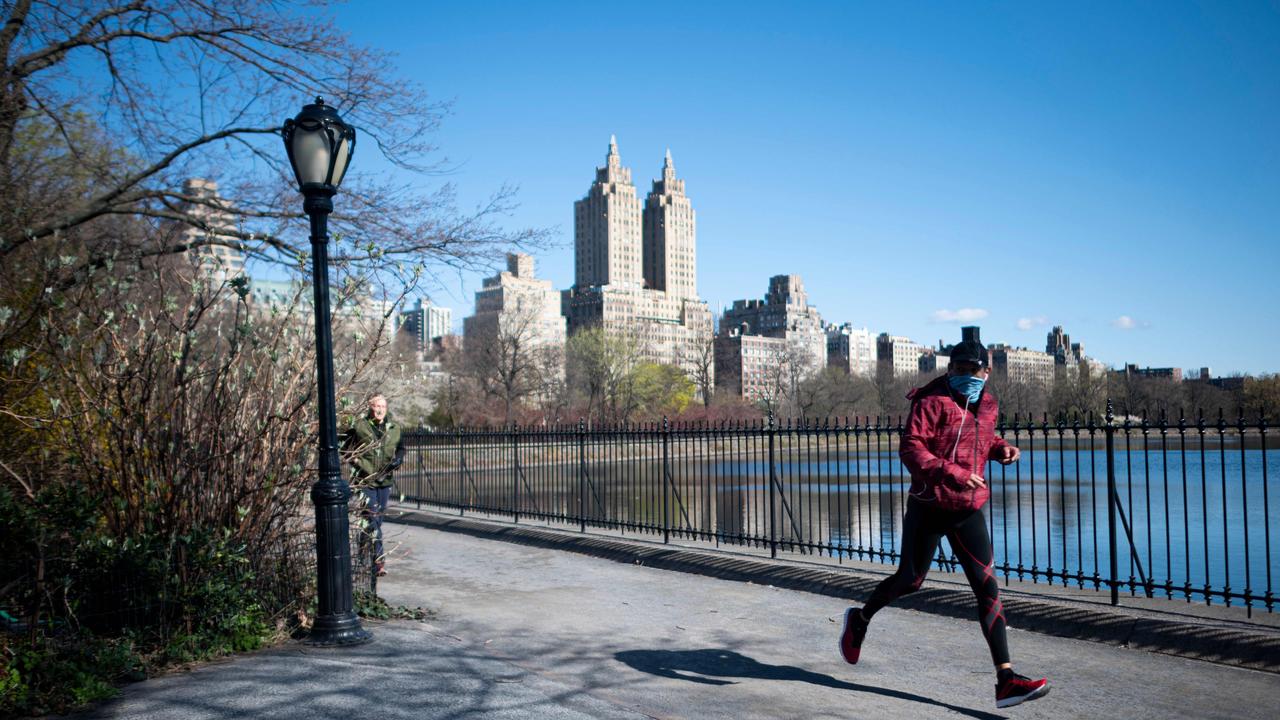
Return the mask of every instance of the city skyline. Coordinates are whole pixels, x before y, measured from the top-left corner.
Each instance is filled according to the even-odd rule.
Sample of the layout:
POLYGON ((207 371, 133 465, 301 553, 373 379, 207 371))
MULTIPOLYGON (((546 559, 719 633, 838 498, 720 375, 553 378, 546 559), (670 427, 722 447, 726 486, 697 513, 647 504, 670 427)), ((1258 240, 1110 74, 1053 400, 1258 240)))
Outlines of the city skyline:
MULTIPOLYGON (((581 196, 581 169, 598 163, 600 145, 615 133, 641 184, 659 177, 668 147, 699 208, 698 289, 716 314, 775 274, 799 274, 828 321, 885 330, 930 345, 968 323, 980 323, 990 338, 1038 350, 1051 326, 1063 325, 1107 365, 1212 367, 1217 374, 1275 372, 1280 351, 1267 310, 1280 296, 1266 272, 1277 256, 1272 241, 1280 224, 1280 138, 1266 130, 1280 119, 1280 21, 1267 6, 1054 8, 852 8, 818 3, 798 9, 739 3, 728 14, 701 7, 625 20, 563 4, 534 9, 502 4, 427 8, 356 3, 338 12, 338 23, 359 39, 398 53, 403 72, 453 104, 436 140, 465 207, 507 182, 522 187, 510 226, 550 228, 559 247, 537 254, 542 275, 560 289, 573 284, 571 201, 581 196), (583 62, 601 41, 625 54, 615 63, 583 62), (975 268, 992 278, 976 293, 961 280, 975 268)), ((446 275, 430 295, 461 310, 480 282, 480 275, 446 275)), ((356 163, 362 172, 383 172, 375 152, 367 152, 356 163)))
MULTIPOLYGON (((604 165, 595 168, 596 177, 585 197, 575 201, 574 285, 557 291, 551 281, 534 277, 534 256, 507 253, 507 271, 485 279, 460 335, 468 335, 471 324, 496 319, 508 312, 501 290, 509 283, 548 297, 536 301, 544 328, 531 333, 527 339, 564 346, 566 327, 596 325, 637 335, 651 360, 684 366, 697 352, 680 351, 680 341, 671 334, 672 323, 681 327, 707 310, 696 294, 696 216, 668 149, 661 177, 641 204, 630 168, 622 162, 616 136, 610 136, 604 165), (650 329, 655 314, 672 316, 650 329)), ((757 386, 765 374, 764 366, 747 368, 743 363, 748 353, 739 336, 756 336, 754 343, 792 345, 804 356, 813 356, 800 373, 806 377, 832 362, 852 373, 848 352, 850 333, 865 334, 871 363, 888 361, 894 375, 938 372, 944 368, 951 343, 941 336, 936 344, 884 331, 877 334, 853 328, 849 322, 825 322, 808 299, 800 274, 771 276, 764 297, 740 297, 709 318, 716 338, 715 365, 733 366, 735 393, 749 397, 743 374, 754 374, 757 386), (845 353, 837 363, 829 353, 845 353), (869 350, 872 336, 877 348, 869 350)), ((1054 325, 1046 334, 1044 349, 1000 340, 988 341, 995 367, 1003 374, 1016 373, 1019 380, 1051 384, 1057 366, 1087 363, 1123 372, 1181 379, 1185 368, 1127 362, 1105 363, 1086 355, 1083 343, 1073 343, 1064 326, 1054 325)), ((413 325, 419 351, 437 338, 413 325)), ((1212 369, 1204 365, 1186 368, 1188 377, 1198 377, 1212 369)), ((762 349, 754 354, 776 360, 788 354, 762 349)), ((418 297, 415 312, 422 313, 424 303, 439 307, 433 300, 418 297)), ((981 326, 969 325, 959 329, 976 339, 981 326)), ((400 311, 401 323, 411 311, 400 311)))

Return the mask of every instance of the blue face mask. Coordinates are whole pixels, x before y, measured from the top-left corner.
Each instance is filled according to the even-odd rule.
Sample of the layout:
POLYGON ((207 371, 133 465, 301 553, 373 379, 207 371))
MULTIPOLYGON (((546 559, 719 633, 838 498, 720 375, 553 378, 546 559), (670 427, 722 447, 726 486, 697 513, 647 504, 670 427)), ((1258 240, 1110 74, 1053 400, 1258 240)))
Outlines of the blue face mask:
POLYGON ((963 374, 957 375, 949 376, 948 381, 951 388, 957 393, 967 399, 969 403, 973 403, 977 402, 985 384, 985 378, 963 374))

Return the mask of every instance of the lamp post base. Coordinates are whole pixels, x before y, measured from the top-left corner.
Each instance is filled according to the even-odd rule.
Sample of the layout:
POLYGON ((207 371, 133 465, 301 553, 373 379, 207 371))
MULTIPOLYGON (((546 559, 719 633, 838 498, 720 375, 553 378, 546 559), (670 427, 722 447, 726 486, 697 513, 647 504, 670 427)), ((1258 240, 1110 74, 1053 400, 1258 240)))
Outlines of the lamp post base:
POLYGON ((318 617, 314 623, 308 636, 303 642, 307 645, 329 647, 358 645, 373 641, 373 636, 371 632, 361 626, 358 616, 353 612, 318 617))

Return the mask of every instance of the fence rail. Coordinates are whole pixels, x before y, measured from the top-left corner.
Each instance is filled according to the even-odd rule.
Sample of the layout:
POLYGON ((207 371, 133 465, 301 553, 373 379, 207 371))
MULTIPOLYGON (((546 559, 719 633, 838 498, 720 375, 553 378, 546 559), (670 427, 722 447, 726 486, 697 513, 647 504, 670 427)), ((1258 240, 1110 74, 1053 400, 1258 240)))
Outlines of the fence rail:
MULTIPOLYGON (((571 525, 611 529, 768 549, 772 557, 784 552, 896 563, 909 476, 896 453, 904 422, 879 419, 766 422, 660 423, 592 427, 583 422, 567 426, 406 432, 406 461, 396 478, 404 499, 435 507, 571 525)), ((1123 593, 1192 601, 1235 603, 1275 611, 1273 576, 1280 573, 1272 532, 1277 513, 1270 500, 1270 485, 1278 469, 1265 419, 1189 416, 1115 419, 1109 408, 1106 417, 1053 422, 1015 417, 1000 424, 997 432, 1023 450, 1018 464, 987 467, 992 500, 985 510, 996 551, 997 569, 1004 577, 1108 591, 1115 605, 1123 593)), ((934 563, 953 572, 958 561, 944 544, 934 563)))

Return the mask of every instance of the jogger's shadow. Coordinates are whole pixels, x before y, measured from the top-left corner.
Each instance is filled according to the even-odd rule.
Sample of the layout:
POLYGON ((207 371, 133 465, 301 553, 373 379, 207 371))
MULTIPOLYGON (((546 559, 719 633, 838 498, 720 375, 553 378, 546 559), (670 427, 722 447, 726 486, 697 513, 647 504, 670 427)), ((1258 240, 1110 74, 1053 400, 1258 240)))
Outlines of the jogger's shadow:
POLYGON ((797 681, 838 689, 875 694, 943 708, 971 717, 991 720, 1005 717, 987 712, 950 704, 911 693, 842 681, 830 676, 791 666, 765 664, 733 651, 717 649, 699 649, 695 650, 636 650, 622 651, 615 654, 616 659, 637 670, 658 676, 710 685, 727 685, 736 684, 733 678, 797 681))

